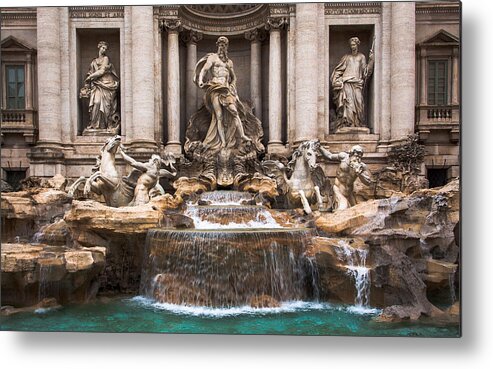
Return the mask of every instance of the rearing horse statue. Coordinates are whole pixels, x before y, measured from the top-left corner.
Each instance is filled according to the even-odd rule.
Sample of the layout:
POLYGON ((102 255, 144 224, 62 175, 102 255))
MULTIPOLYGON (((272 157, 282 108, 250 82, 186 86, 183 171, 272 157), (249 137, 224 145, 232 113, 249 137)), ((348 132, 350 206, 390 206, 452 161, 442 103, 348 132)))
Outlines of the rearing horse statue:
POLYGON ((95 168, 95 172, 87 179, 83 176, 77 179, 69 189, 68 195, 73 196, 75 191, 81 184, 85 182, 84 189, 84 196, 88 196, 89 192, 93 192, 104 197, 105 201, 108 206, 117 207, 126 206, 133 200, 136 178, 133 177, 140 174, 133 172, 127 177, 121 177, 118 173, 115 162, 115 156, 121 144, 121 136, 115 135, 107 140, 101 149, 95 168))
POLYGON ((320 211, 323 206, 322 189, 324 193, 331 186, 326 186, 326 180, 322 169, 316 162, 319 145, 319 140, 304 141, 293 153, 291 161, 285 166, 281 162, 274 160, 266 160, 261 163, 264 173, 268 176, 275 179, 280 193, 286 196, 290 207, 303 206, 304 211, 308 214, 312 213, 310 205, 316 202, 320 211), (288 179, 289 172, 291 174, 288 179))

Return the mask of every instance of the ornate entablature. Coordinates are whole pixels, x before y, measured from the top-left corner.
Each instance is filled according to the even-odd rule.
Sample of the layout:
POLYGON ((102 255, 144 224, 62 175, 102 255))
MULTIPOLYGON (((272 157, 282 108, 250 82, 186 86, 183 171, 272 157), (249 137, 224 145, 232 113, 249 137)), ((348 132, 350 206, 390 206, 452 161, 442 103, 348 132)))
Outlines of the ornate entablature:
POLYGON ((358 2, 356 3, 325 3, 325 15, 340 15, 373 14, 381 14, 381 2, 358 2))
POLYGON ((15 8, 9 9, 4 7, 1 11, 1 27, 4 28, 36 28, 36 17, 37 13, 36 8, 15 8))
POLYGON ((242 4, 238 5, 230 4, 224 4, 202 5, 196 4, 180 6, 166 5, 155 7, 154 12, 155 16, 160 20, 169 19, 179 19, 183 29, 197 31, 205 34, 218 35, 230 35, 239 34, 259 28, 265 28, 268 18, 287 17, 289 13, 290 6, 286 4, 242 4))
POLYGON ((69 7, 70 18, 124 18, 124 6, 79 6, 77 7, 69 7))
POLYGON ((416 14, 420 15, 423 14, 429 15, 432 14, 460 14, 461 10, 460 9, 460 2, 447 3, 441 2, 439 3, 416 3, 415 8, 416 6, 416 14))

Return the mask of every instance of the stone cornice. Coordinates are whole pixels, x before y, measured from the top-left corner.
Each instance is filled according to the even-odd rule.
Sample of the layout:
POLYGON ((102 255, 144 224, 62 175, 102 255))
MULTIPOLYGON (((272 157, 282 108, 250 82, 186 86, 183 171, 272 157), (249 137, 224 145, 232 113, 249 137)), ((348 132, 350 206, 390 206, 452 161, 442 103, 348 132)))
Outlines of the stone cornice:
POLYGON ((69 14, 70 18, 124 18, 124 6, 77 6, 75 7, 69 7, 69 14))
POLYGON ((459 15, 461 11, 461 7, 459 2, 445 3, 416 3, 415 7, 416 11, 416 14, 455 14, 459 15))
POLYGON ((325 15, 339 15, 376 14, 381 14, 381 2, 357 2, 353 3, 349 2, 336 3, 325 3, 325 15))
POLYGON ((155 6, 154 9, 154 15, 161 19, 162 18, 177 18, 179 13, 179 6, 175 5, 163 5, 159 6, 155 6))
POLYGON ((1 27, 10 27, 23 28, 21 27, 31 28, 36 27, 37 21, 37 12, 36 8, 1 8, 1 27))

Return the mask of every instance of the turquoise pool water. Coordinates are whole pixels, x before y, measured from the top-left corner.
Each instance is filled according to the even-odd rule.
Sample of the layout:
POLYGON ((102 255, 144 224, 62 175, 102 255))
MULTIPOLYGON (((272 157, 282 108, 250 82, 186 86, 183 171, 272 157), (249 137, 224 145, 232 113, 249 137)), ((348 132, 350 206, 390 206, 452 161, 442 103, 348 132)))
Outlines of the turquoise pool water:
POLYGON ((291 302, 283 304, 280 308, 266 309, 254 309, 247 307, 224 309, 196 308, 165 304, 158 304, 141 297, 112 299, 106 302, 100 301, 88 304, 68 306, 55 310, 32 313, 23 313, 0 317, 0 329, 7 331, 66 331, 89 332, 142 332, 167 333, 256 334, 301 335, 404 336, 441 337, 459 337, 459 325, 440 325, 431 322, 409 323, 379 323, 371 320, 379 311, 374 309, 360 309, 350 306, 308 302, 291 302))

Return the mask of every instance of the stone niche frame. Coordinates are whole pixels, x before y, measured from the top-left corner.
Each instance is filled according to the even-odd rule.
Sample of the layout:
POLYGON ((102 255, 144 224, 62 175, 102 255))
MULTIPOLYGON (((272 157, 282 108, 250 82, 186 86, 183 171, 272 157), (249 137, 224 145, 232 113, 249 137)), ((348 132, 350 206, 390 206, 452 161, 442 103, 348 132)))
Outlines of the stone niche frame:
MULTIPOLYGON (((343 145, 336 145, 330 146, 336 149, 347 150, 357 141, 364 144, 365 151, 369 153, 376 151, 378 141, 381 134, 381 127, 380 123, 382 118, 381 90, 382 86, 382 57, 383 53, 382 44, 382 17, 380 5, 371 12, 363 13, 358 13, 356 8, 354 14, 345 14, 345 12, 325 11, 325 28, 327 44, 330 45, 330 37, 331 29, 346 28, 350 32, 351 26, 356 27, 355 35, 357 36, 359 30, 373 31, 370 37, 370 43, 375 35, 375 45, 374 49, 375 63, 372 79, 370 86, 369 104, 367 106, 369 119, 368 120, 370 130, 370 134, 336 134, 328 130, 333 123, 327 118, 328 125, 326 129, 325 141, 329 143, 339 143, 343 145)), ((327 88, 329 89, 326 94, 325 105, 327 117, 329 117, 331 104, 330 97, 330 76, 332 72, 330 69, 329 62, 333 51, 327 46, 326 55, 326 64, 327 88)), ((368 51, 371 47, 371 43, 368 45, 363 45, 362 50, 368 59, 368 51)), ((345 53, 349 53, 349 46, 346 47, 345 53)), ((337 55, 336 60, 344 55, 343 54, 337 55)), ((361 40, 363 44, 367 40, 361 40)))
MULTIPOLYGON (((108 41, 109 47, 107 54, 111 62, 114 66, 117 74, 120 78, 122 67, 120 64, 121 59, 120 50, 119 29, 115 28, 107 28, 103 29, 91 28, 76 28, 77 44, 77 72, 79 91, 82 86, 91 62, 98 54, 97 44, 101 41, 108 41)), ((77 119, 77 135, 81 137, 90 119, 88 109, 90 100, 77 98, 77 103, 78 110, 77 119)), ((121 115, 121 88, 117 92, 117 99, 118 103, 117 112, 121 115)))
MULTIPOLYGON (((69 142, 73 142, 76 150, 81 153, 91 153, 95 150, 87 147, 94 145, 98 146, 106 140, 107 136, 81 136, 83 123, 79 117, 79 91, 82 86, 80 75, 85 75, 90 65, 80 65, 79 37, 84 30, 95 33, 109 31, 113 35, 118 34, 119 42, 119 70, 117 70, 120 79, 119 100, 119 109, 121 117, 121 135, 125 136, 127 123, 127 119, 125 99, 126 81, 126 68, 124 62, 126 53, 125 46, 125 30, 123 18, 81 18, 71 17, 69 24, 69 38, 68 42, 69 50, 69 75, 70 77, 68 94, 70 103, 70 125, 71 129, 69 142)), ((92 48, 88 53, 92 56, 91 60, 98 55, 97 44, 100 40, 98 38, 94 45, 88 45, 92 48)), ((116 46, 109 41, 110 50, 116 46)), ((110 61, 116 64, 114 60, 110 61)))

